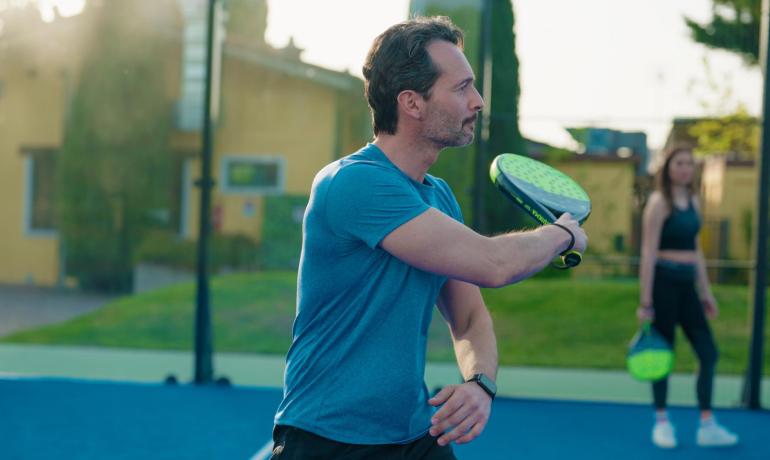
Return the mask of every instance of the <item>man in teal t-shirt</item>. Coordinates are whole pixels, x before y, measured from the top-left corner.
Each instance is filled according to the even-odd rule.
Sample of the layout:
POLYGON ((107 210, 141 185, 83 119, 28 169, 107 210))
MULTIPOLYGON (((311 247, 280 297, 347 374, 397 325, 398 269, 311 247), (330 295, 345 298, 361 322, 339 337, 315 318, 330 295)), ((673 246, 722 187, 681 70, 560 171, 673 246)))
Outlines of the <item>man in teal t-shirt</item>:
POLYGON ((538 272, 574 240, 574 248, 583 251, 587 236, 568 214, 556 221, 565 227, 545 226, 536 230, 485 237, 464 226, 460 209, 447 183, 427 173, 443 148, 471 143, 476 118, 484 103, 473 85, 474 75, 462 51, 462 33, 446 18, 417 18, 393 26, 376 38, 365 63, 366 94, 373 116, 375 140, 358 151, 326 166, 315 177, 303 225, 303 244, 298 277, 297 313, 286 368, 284 396, 275 416, 273 459, 455 459, 449 443, 466 443, 480 435, 488 420, 495 391, 497 352, 492 323, 478 286, 505 286, 538 272), (460 370, 467 383, 447 386, 431 399, 424 382, 426 342, 434 305, 438 306, 451 331, 460 370))

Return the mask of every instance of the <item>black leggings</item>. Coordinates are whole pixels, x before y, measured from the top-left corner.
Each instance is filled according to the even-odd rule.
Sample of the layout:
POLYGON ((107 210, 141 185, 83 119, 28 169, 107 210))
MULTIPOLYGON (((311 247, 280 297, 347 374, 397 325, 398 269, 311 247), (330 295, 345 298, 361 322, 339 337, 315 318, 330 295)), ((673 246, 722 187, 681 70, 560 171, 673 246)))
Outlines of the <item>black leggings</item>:
MULTIPOLYGON (((691 344, 700 362, 696 386, 698 403, 701 410, 711 410, 713 381, 718 354, 717 348, 703 308, 695 289, 695 266, 660 262, 656 266, 653 287, 653 306, 655 314, 653 326, 674 346, 676 324, 680 324, 687 338, 691 344)), ((658 409, 665 409, 667 400, 668 378, 653 383, 654 406, 658 409)))

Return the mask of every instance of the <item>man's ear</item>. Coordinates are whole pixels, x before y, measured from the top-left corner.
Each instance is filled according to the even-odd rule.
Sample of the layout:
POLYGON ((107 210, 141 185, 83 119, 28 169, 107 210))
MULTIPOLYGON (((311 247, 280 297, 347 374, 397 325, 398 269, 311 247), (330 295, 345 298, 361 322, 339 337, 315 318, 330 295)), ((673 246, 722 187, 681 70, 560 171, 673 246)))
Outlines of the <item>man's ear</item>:
POLYGON ((397 102, 401 113, 416 120, 421 120, 423 116, 424 106, 424 98, 418 93, 412 90, 403 90, 397 97, 397 102))

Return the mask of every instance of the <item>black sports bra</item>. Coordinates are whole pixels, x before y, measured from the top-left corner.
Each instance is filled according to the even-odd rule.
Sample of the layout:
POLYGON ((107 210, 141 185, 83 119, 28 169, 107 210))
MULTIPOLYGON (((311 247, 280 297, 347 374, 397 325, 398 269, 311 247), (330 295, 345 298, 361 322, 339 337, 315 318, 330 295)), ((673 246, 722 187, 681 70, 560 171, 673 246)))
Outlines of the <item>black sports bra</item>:
POLYGON ((701 226, 700 219, 690 199, 688 206, 685 210, 681 210, 673 206, 671 212, 664 222, 660 237, 659 250, 695 250, 696 246, 696 238, 701 226))

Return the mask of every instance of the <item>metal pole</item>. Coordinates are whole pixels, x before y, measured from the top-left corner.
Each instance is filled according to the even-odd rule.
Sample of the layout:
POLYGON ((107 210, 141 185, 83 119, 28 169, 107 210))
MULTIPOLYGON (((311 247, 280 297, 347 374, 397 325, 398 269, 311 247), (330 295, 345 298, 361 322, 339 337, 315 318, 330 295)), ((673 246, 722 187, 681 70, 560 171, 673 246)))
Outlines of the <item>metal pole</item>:
POLYGON ((492 25, 492 0, 482 0, 482 9, 480 29, 480 40, 477 82, 480 87, 479 91, 483 97, 485 105, 479 116, 476 128, 476 152, 474 160, 474 181, 472 207, 473 207, 472 220, 473 229, 483 234, 486 230, 486 216, 484 210, 484 186, 488 180, 488 151, 492 88, 492 58, 491 47, 492 25))
POLYGON ((201 384, 211 383, 213 379, 212 344, 212 338, 210 314, 209 271, 209 237, 211 225, 210 217, 211 199, 211 190, 214 184, 211 175, 212 142, 213 138, 211 109, 213 53, 215 9, 217 0, 209 0, 207 22, 206 71, 204 102, 204 116, 202 132, 203 143, 201 161, 201 177, 197 184, 200 188, 201 194, 197 256, 197 274, 195 328, 195 363, 194 384, 201 384))
POLYGON ((762 376, 766 293, 767 277, 768 192, 770 194, 770 112, 770 80, 768 76, 768 63, 770 59, 768 43, 768 28, 770 9, 770 0, 763 0, 762 7, 762 23, 760 43, 760 56, 764 77, 764 87, 762 121, 761 152, 758 159, 759 183, 754 238, 756 267, 753 282, 753 301, 752 332, 749 350, 749 366, 747 370, 743 398, 743 403, 747 408, 756 410, 761 408, 761 380, 762 376))

